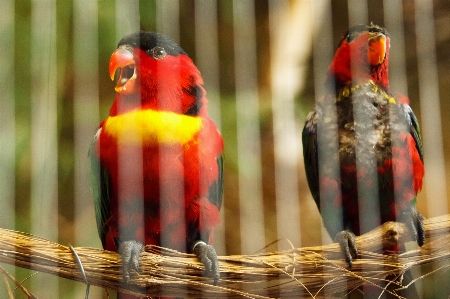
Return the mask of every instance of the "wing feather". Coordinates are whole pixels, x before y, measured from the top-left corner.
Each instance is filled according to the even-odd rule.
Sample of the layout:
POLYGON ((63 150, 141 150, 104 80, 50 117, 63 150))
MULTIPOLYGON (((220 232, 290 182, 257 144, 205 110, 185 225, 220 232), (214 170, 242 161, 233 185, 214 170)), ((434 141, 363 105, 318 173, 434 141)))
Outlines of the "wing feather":
POLYGON ((93 191, 94 205, 98 232, 104 248, 105 246, 105 238, 107 230, 106 222, 110 217, 110 210, 111 188, 110 176, 107 170, 102 166, 97 154, 95 151, 95 145, 98 141, 98 137, 102 129, 99 129, 92 143, 89 151, 89 155, 91 167, 91 186, 93 191))
POLYGON ((413 137, 414 140, 420 157, 423 163, 423 146, 420 127, 417 119, 413 111, 409 105, 404 104, 402 104, 406 106, 406 109, 408 117, 410 121, 410 132, 413 137))
POLYGON ((316 135, 317 127, 315 119, 316 115, 316 111, 314 109, 308 116, 305 126, 302 133, 303 153, 304 159, 304 163, 308 184, 311 191, 313 197, 318 207, 320 207, 320 197, 318 167, 317 137, 316 135))

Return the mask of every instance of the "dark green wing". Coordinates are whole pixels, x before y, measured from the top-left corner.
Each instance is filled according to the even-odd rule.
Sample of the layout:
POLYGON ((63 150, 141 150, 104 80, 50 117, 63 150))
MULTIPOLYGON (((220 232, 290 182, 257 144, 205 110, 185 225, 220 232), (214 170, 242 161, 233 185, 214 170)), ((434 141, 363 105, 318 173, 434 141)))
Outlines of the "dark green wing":
POLYGON ((423 145, 421 135, 420 127, 417 119, 413 111, 409 105, 405 104, 403 104, 407 114, 410 121, 410 132, 413 137, 414 140, 419 154, 422 161, 423 163, 423 145))
MULTIPOLYGON (((218 166, 218 177, 209 188, 208 195, 208 200, 212 202, 220 211, 222 203, 223 191, 223 155, 222 155, 216 159, 218 166)), ((187 236, 188 250, 191 250, 191 248, 196 241, 201 240, 207 243, 209 243, 211 231, 199 231, 199 223, 197 222, 195 223, 189 223, 187 227, 187 236)))
POLYGON ((97 225, 98 232, 104 248, 105 246, 105 237, 107 229, 105 225, 106 221, 110 218, 110 200, 111 198, 110 177, 107 171, 101 164, 97 154, 95 151, 95 145, 97 141, 98 137, 100 131, 98 131, 90 148, 89 152, 89 156, 91 164, 91 184, 93 192, 94 203, 95 213, 97 225))
POLYGON ((211 185, 209 189, 208 198, 219 210, 220 211, 222 203, 223 191, 223 155, 220 156, 220 157, 216 159, 216 161, 218 165, 218 179, 211 185))
POLYGON ((308 115, 302 134, 303 151, 304 163, 308 184, 311 191, 313 197, 320 210, 320 197, 318 169, 318 164, 317 141, 316 133, 317 127, 315 118, 316 114, 315 110, 308 115))

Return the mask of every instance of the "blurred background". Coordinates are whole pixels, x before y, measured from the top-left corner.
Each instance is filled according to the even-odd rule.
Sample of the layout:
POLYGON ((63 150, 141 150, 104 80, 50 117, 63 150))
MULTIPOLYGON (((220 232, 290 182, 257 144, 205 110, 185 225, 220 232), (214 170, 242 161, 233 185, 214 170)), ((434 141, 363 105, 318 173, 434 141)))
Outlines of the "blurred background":
MULTIPOLYGON (((0 226, 35 234, 66 245, 101 247, 97 234, 89 177, 88 149, 100 121, 106 118, 114 97, 114 84, 108 76, 108 61, 120 38, 141 29, 165 33, 182 46, 202 72, 209 101, 209 113, 221 129, 225 142, 225 179, 222 223, 215 235, 215 247, 219 255, 244 254, 285 249, 326 244, 332 241, 322 230, 321 219, 306 183, 302 156, 301 133, 306 116, 322 93, 327 68, 340 39, 350 26, 371 22, 387 28, 391 37, 391 90, 407 95, 421 124, 424 143, 426 172, 423 191, 418 196, 418 209, 426 218, 448 214, 448 190, 450 159, 450 100, 450 1, 446 0, 224 0, 116 0, 72 0, 0 0, 0 226)), ((18 268, 6 268, 39 298, 83 298, 85 285, 18 268)), ((450 294, 448 273, 440 271, 417 282, 422 298, 446 298, 450 294)), ((104 290, 92 287, 90 298, 107 298, 104 290)), ((423 275, 436 268, 416 269, 416 276, 423 275)), ((6 298, 6 288, 0 282, 0 298, 6 298)), ((15 298, 27 298, 16 289, 15 298)))

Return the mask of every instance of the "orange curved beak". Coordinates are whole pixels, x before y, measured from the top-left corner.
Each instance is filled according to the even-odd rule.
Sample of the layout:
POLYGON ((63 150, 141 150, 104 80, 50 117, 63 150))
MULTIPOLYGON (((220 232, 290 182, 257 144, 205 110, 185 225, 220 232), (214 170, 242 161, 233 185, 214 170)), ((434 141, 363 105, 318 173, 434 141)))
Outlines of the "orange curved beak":
POLYGON ((369 45, 368 54, 369 62, 372 66, 379 65, 384 61, 386 54, 386 36, 383 34, 378 34, 369 39, 369 45))
POLYGON ((122 46, 115 50, 110 59, 109 66, 109 74, 112 80, 117 80, 117 83, 115 89, 116 92, 124 94, 130 94, 134 92, 136 80, 136 70, 134 57, 131 48, 124 46, 122 46))

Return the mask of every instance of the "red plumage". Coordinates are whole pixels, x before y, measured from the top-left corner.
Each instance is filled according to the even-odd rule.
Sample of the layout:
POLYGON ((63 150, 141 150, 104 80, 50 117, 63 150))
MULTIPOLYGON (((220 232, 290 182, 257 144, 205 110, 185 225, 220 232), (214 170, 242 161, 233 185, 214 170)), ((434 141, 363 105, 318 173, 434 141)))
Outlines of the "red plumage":
MULTIPOLYGON (((369 32, 364 32, 355 39, 351 40, 343 39, 337 50, 331 63, 328 71, 338 85, 342 84, 345 85, 354 84, 358 82, 366 82, 371 79, 384 89, 387 89, 389 85, 388 73, 389 63, 389 51, 386 51, 383 62, 375 68, 372 68, 367 58, 367 45, 369 38, 369 32)), ((390 45, 389 39, 387 39, 385 43, 386 49, 389 49, 390 45)))
POLYGON ((163 35, 142 31, 122 39, 110 62, 110 73, 117 78, 116 96, 108 118, 101 123, 91 151, 93 170, 93 182, 98 228, 105 249, 123 252, 122 245, 131 256, 131 260, 127 261, 124 255, 125 280, 129 280, 129 272, 140 249, 140 244, 160 245, 184 252, 194 252, 202 261, 209 260, 205 265, 207 274, 212 274, 216 283, 219 274, 217 259, 214 249, 208 245, 212 240, 212 229, 220 223, 219 211, 222 199, 222 163, 223 141, 215 124, 207 115, 207 100, 202 77, 192 61, 180 47, 163 35))
MULTIPOLYGON (((414 208, 417 193, 421 190, 424 170, 420 132, 417 120, 409 105, 409 100, 403 95, 390 95, 388 80, 390 38, 385 29, 374 25, 369 26, 359 25, 350 29, 339 45, 328 71, 328 93, 324 98, 317 101, 315 110, 309 114, 303 133, 304 156, 308 182, 314 198, 324 218, 324 223, 333 238, 343 229, 357 235, 364 233, 387 221, 405 221, 413 224, 411 228, 417 237, 419 245, 423 244, 423 218, 414 208), (327 160, 319 161, 319 153, 331 157, 327 160), (320 163, 332 163, 327 167, 320 168, 320 163), (320 127, 322 134, 319 142, 317 134, 320 127), (334 153, 334 144, 338 145, 338 154, 334 153), (339 169, 333 173, 333 165, 338 165, 339 169)), ((345 256, 351 265, 352 258, 348 251, 345 256)), ((351 243, 353 254, 357 255, 357 248, 351 243)), ((347 242, 347 236, 339 241, 347 242)))
MULTIPOLYGON (((353 259, 359 255, 354 236, 367 232, 388 221, 402 221, 406 223, 415 237, 419 246, 422 246, 425 240, 423 216, 415 210, 416 195, 421 190, 424 171, 422 145, 418 121, 409 105, 409 99, 402 95, 390 95, 388 74, 390 38, 385 29, 375 25, 360 25, 351 28, 340 43, 328 71, 327 92, 325 96, 317 101, 315 109, 308 115, 302 136, 305 166, 309 187, 322 215, 323 222, 329 233, 339 243, 351 269, 353 259)), ((399 245, 384 250, 400 250, 404 244, 399 245)), ((365 293, 374 291, 378 297, 379 289, 368 290, 364 289, 365 293)), ((412 291, 405 296, 411 299, 414 295, 412 291)))
MULTIPOLYGON (((204 217, 205 229, 210 229, 217 225, 219 221, 218 208, 209 201, 200 200, 208 196, 209 186, 218 180, 219 169, 216 159, 221 155, 223 145, 217 129, 211 120, 205 119, 202 123, 203 130, 184 146, 178 144, 165 146, 159 145, 146 146, 141 148, 127 145, 122 146, 120 150, 126 158, 128 166, 123 166, 129 168, 142 167, 142 181, 120 182, 117 138, 108 134, 107 130, 102 130, 99 136, 100 141, 97 145, 99 149, 100 164, 108 170, 111 181, 111 191, 113 195, 111 199, 111 215, 108 221, 109 230, 106 237, 110 241, 118 237, 118 200, 119 193, 122 200, 134 200, 138 198, 144 198, 144 207, 154 206, 156 210, 159 209, 161 193, 160 186, 166 184, 166 188, 170 188, 171 184, 183 183, 183 188, 172 188, 173 194, 166 194, 169 200, 178 204, 171 206, 170 210, 164 212, 165 217, 173 224, 175 220, 183 218, 186 211, 186 220, 193 220, 200 219, 200 211, 198 207, 201 201, 202 208, 208 213, 204 217), (132 156, 137 151, 142 151, 142 160, 135 161, 132 156), (160 152, 163 152, 165 169, 160 171, 160 152), (180 202, 179 198, 184 198, 184 202, 180 202)), ((158 214, 145 218, 147 228, 144 244, 160 245, 158 238, 160 231, 167 230, 160 227, 158 214)), ((172 244, 174 249, 185 251, 185 238, 175 238, 179 244, 172 244)), ((116 251, 116 246, 110 242, 106 249, 116 251)), ((144 240, 142 233, 133 237, 137 240, 144 240)), ((131 214, 122 218, 131 221, 135 219, 131 214)), ((122 226, 128 226, 124 222, 122 226)), ((121 213, 128 212, 122 210, 121 213)))

